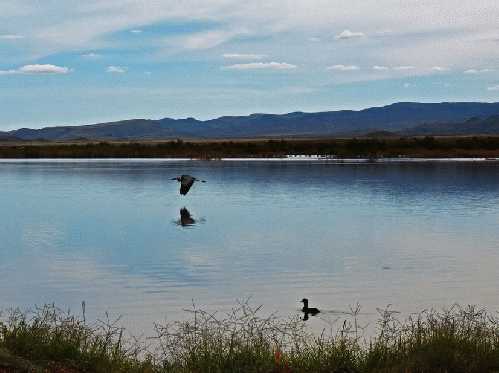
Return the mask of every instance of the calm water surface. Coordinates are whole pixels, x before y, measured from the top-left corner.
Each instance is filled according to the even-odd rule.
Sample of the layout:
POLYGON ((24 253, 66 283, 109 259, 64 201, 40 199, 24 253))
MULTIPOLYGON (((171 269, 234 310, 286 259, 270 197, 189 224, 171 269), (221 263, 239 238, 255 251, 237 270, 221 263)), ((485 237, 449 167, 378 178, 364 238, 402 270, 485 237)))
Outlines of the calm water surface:
POLYGON ((376 314, 376 308, 390 308, 408 314, 426 309, 472 304, 492 312, 499 311, 499 228, 499 166, 495 163, 463 163, 334 164, 322 162, 260 161, 91 160, 87 161, 0 161, 0 308, 27 308, 51 303, 79 314, 82 300, 86 302, 87 318, 102 318, 107 310, 111 318, 121 316, 130 330, 147 334, 152 330, 152 323, 179 320, 192 305, 205 310, 225 312, 251 296, 251 305, 263 305, 261 313, 276 313, 284 317, 298 315, 302 297, 309 297, 311 305, 334 314, 359 305, 366 314, 376 314), (208 182, 195 184, 187 196, 179 195, 179 183, 170 178, 189 173, 208 182), (191 221, 180 220, 183 207, 189 212, 191 221))

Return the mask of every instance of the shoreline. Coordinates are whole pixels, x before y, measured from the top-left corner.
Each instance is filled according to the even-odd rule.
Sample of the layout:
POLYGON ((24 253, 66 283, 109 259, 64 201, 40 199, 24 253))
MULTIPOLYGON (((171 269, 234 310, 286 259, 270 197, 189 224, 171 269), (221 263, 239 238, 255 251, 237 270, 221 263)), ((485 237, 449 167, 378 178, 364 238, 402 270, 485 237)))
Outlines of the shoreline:
POLYGON ((251 308, 247 301, 240 303, 229 315, 221 316, 197 309, 189 311, 191 316, 167 325, 155 324, 155 339, 160 345, 154 350, 142 339, 123 333, 126 329, 107 322, 88 324, 77 316, 66 313, 54 306, 46 306, 33 311, 12 310, 5 323, 0 324, 0 372, 46 372, 69 373, 97 372, 164 373, 216 372, 281 373, 321 372, 366 373, 417 372, 496 373, 499 366, 499 318, 473 306, 462 307, 456 304, 449 309, 424 311, 398 323, 393 312, 387 309, 380 311, 377 322, 378 333, 365 342, 357 323, 339 323, 336 328, 318 334, 309 334, 304 327, 304 321, 298 317, 286 319, 274 315, 262 318, 257 314, 259 308, 251 308))
POLYGON ((333 164, 386 164, 409 163, 493 163, 499 162, 499 158, 486 158, 482 157, 470 158, 454 158, 450 157, 434 158, 403 157, 397 158, 379 158, 374 160, 367 158, 347 158, 343 159, 323 157, 294 156, 292 157, 250 157, 216 158, 207 159, 197 158, 0 158, 0 163, 85 163, 91 162, 114 163, 132 163, 155 162, 159 163, 180 162, 290 162, 305 163, 303 162, 333 164))
POLYGON ((148 158, 218 160, 223 159, 267 159, 276 158, 280 160, 292 158, 318 159, 330 161, 349 162, 367 160, 371 162, 380 162, 385 160, 422 158, 427 159, 499 159, 499 137, 457 137, 447 138, 427 136, 423 138, 415 137, 403 137, 396 139, 370 138, 337 138, 246 140, 215 140, 197 141, 193 140, 143 141, 60 143, 49 142, 45 143, 0 143, 0 159, 14 159, 71 158, 94 159, 148 158))

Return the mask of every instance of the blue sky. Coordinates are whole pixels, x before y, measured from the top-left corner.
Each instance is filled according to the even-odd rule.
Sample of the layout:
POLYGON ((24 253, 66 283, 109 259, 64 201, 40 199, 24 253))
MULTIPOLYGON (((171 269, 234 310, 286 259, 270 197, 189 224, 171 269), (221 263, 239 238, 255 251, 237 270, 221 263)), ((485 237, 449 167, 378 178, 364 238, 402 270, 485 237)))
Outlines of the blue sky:
POLYGON ((499 102, 499 5, 496 0, 407 0, 288 0, 90 0, 72 1, 50 0, 0 0, 0 130, 67 125, 80 125, 134 118, 159 119, 163 117, 209 119, 227 115, 248 115, 255 112, 282 113, 297 111, 311 112, 350 109, 356 110, 403 101, 431 102, 462 101, 499 102))

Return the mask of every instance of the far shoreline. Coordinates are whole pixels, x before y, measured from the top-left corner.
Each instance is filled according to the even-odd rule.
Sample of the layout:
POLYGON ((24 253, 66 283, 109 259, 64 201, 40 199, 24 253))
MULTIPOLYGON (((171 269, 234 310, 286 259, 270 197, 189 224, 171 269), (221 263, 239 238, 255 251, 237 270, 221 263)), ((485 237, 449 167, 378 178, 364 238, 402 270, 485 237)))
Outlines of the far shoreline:
POLYGON ((443 160, 447 159, 494 160, 499 159, 499 136, 473 136, 439 136, 386 138, 370 137, 354 137, 258 139, 214 139, 111 141, 53 142, 0 142, 0 159, 41 159, 45 158, 56 159, 129 159, 142 158, 219 160, 220 159, 318 159, 330 162, 390 162, 410 159, 443 160))
POLYGON ((193 158, 0 158, 0 163, 76 163, 95 162, 110 163, 117 162, 121 163, 164 162, 257 162, 290 162, 303 163, 307 162, 329 164, 394 164, 411 163, 415 164, 430 163, 488 163, 493 164, 497 162, 499 165, 499 158, 402 158, 380 158, 374 161, 367 158, 335 159, 333 158, 318 158, 294 156, 295 157, 269 158, 258 157, 205 159, 193 158))

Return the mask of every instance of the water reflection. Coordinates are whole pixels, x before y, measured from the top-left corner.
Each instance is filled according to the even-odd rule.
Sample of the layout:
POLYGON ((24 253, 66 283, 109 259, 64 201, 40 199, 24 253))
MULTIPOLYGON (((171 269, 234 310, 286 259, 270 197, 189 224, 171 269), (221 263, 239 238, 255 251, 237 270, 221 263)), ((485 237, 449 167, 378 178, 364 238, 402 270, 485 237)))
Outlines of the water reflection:
POLYGON ((85 300, 88 307, 100 317, 105 310, 133 316, 133 324, 147 327, 167 316, 169 321, 176 321, 182 309, 190 306, 192 299, 204 310, 230 312, 234 300, 252 294, 269 314, 277 310, 284 316, 299 314, 311 328, 330 315, 342 314, 352 305, 358 303, 367 311, 365 319, 377 308, 392 304, 401 312, 407 313, 459 303, 497 309, 498 266, 499 163, 351 164, 282 162, 112 161, 8 163, 0 160, 0 293, 1 307, 27 307, 48 302, 64 306, 85 300), (187 197, 179 195, 178 184, 171 181, 171 176, 187 173, 209 181, 191 188, 187 197), (306 295, 322 312, 315 318, 298 306, 296 294, 306 295), (209 210, 209 226, 203 227, 204 215, 209 210))
POLYGON ((196 223, 201 223, 205 221, 205 219, 203 218, 196 220, 189 211, 186 207, 184 207, 180 209, 180 217, 174 222, 177 224, 183 227, 191 227, 195 226, 196 223))

